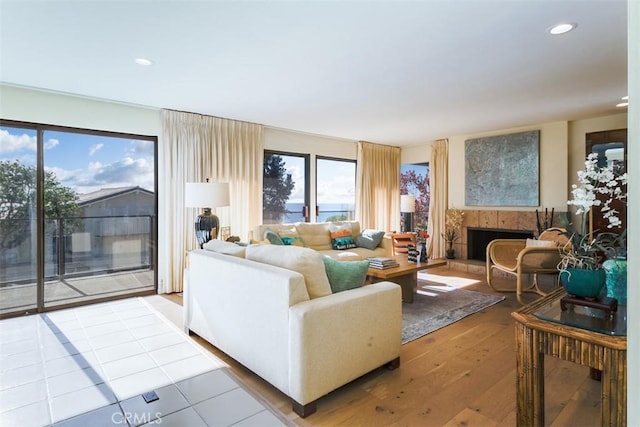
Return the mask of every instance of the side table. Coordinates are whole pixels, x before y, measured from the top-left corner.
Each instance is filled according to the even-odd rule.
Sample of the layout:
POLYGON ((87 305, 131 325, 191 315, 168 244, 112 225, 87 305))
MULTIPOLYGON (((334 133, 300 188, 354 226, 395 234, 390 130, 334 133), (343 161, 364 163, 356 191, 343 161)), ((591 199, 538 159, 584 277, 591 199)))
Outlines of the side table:
MULTIPOLYGON (((516 322, 517 410, 517 425, 526 426, 544 426, 544 355, 550 355, 602 371, 601 422, 602 426, 625 426, 627 422, 626 402, 627 380, 627 370, 626 359, 627 341, 626 336, 608 334, 601 330, 601 324, 592 324, 590 318, 585 316, 585 327, 578 327, 574 313, 560 312, 560 300, 566 293, 562 287, 552 293, 511 313, 516 322), (564 318, 570 318, 572 326, 565 324, 564 318)), ((624 323, 624 329, 611 325, 611 333, 626 334, 626 319, 620 318, 618 323, 624 323)))

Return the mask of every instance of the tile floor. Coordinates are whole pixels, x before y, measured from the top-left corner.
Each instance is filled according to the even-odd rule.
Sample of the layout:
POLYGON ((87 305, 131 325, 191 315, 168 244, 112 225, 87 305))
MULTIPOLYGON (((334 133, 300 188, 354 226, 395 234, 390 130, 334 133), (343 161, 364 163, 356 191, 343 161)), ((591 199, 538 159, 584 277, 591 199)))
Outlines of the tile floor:
POLYGON ((202 349, 140 297, 0 321, 0 426, 135 426, 149 424, 168 426, 283 426, 288 423, 280 418, 236 382, 223 363, 202 349), (154 391, 159 399, 147 403, 141 394, 154 391))

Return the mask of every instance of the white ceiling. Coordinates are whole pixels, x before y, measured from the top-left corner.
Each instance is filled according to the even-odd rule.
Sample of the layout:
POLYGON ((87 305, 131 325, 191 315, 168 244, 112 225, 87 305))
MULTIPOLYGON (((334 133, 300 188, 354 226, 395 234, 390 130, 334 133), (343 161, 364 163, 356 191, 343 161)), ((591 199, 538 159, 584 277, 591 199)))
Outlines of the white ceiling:
POLYGON ((140 105, 201 113, 329 136, 403 146, 418 144, 441 138, 559 120, 569 120, 624 112, 614 106, 627 92, 627 3, 620 0, 596 1, 390 1, 258 2, 230 1, 4 1, 0 1, 0 82, 140 105), (561 21, 577 22, 576 30, 561 36, 550 36, 545 29, 561 21), (142 67, 133 62, 139 56, 155 61, 152 67, 142 67))

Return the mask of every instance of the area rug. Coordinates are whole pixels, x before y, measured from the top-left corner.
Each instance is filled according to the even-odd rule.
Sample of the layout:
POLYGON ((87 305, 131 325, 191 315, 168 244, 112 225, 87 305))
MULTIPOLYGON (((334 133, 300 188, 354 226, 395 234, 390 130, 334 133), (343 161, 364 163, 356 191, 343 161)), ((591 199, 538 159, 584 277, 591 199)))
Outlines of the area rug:
POLYGON ((448 286, 438 286, 426 285, 418 288, 418 292, 414 297, 413 303, 403 303, 402 308, 403 323, 402 342, 404 344, 414 340, 434 331, 453 323, 493 305, 505 299, 505 297, 495 296, 479 292, 466 290, 448 286))

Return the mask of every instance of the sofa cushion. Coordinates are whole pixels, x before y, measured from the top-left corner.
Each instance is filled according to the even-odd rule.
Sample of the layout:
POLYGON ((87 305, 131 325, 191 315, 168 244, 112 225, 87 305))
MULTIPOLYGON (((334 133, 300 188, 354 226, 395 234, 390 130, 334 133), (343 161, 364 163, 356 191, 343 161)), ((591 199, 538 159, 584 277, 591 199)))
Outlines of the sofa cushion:
POLYGON ((357 247, 352 235, 352 227, 348 224, 344 224, 338 225, 332 224, 329 229, 330 231, 330 236, 332 244, 332 248, 336 250, 341 250, 353 248, 357 247))
POLYGON ((304 246, 303 240, 300 236, 295 228, 291 228, 293 229, 279 231, 278 234, 284 245, 291 246, 300 246, 300 247, 304 246))
POLYGON ((300 222, 296 223, 295 227, 303 241, 306 248, 307 247, 316 250, 326 250, 331 249, 331 240, 329 234, 329 223, 306 223, 300 222))
POLYGON ((255 261, 280 267, 295 271, 303 275, 309 296, 311 299, 332 294, 331 289, 326 273, 321 254, 312 249, 294 246, 266 245, 255 245, 246 248, 246 258, 255 261))
POLYGON ((238 245, 234 243, 216 239, 214 239, 207 242, 203 245, 203 249, 223 254, 230 255, 242 258, 246 257, 245 256, 245 247, 238 245))
POLYGON ((384 236, 385 232, 378 230, 364 229, 361 234, 355 238, 355 242, 358 247, 362 247, 367 249, 374 250, 381 242, 384 236))
POLYGON ((284 245, 284 243, 280 236, 277 233, 270 230, 267 230, 264 234, 264 239, 269 241, 271 244, 278 245, 284 245))
POLYGON ((335 293, 361 287, 365 282, 369 263, 367 260, 357 261, 339 261, 327 256, 323 256, 323 261, 332 292, 335 293))

